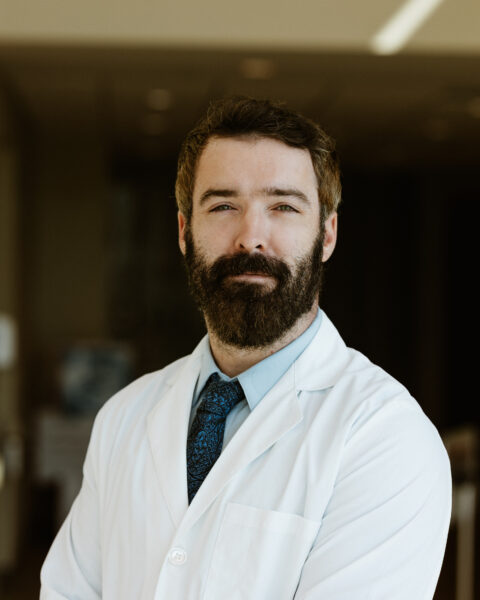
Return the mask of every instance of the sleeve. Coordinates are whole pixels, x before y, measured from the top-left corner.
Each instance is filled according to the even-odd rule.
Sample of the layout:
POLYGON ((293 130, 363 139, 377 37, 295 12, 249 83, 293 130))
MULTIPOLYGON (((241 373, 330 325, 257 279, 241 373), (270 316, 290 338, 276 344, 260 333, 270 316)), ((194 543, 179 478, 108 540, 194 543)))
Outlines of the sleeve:
POLYGON ((49 551, 41 570, 41 583, 40 600, 99 600, 101 596, 101 567, 99 505, 95 459, 97 443, 98 416, 92 431, 83 470, 83 479, 80 491, 72 506, 49 551))
POLYGON ((393 401, 359 424, 346 441, 332 495, 326 509, 316 541, 304 565, 295 600, 420 600, 429 600, 433 597, 443 558, 449 526, 451 509, 451 480, 449 460, 442 442, 436 430, 417 405, 393 401))

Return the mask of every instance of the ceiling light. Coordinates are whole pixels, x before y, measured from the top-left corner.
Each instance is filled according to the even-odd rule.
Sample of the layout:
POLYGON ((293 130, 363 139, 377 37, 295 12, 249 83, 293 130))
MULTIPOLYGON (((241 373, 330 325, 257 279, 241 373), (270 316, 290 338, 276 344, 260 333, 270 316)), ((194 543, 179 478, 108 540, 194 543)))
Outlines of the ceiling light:
POLYGON ((392 54, 400 50, 431 15, 444 0, 407 0, 377 33, 373 37, 370 44, 372 51, 378 54, 392 54))
POLYGON ((156 111, 163 111, 169 109, 173 104, 173 95, 170 90, 166 89, 156 88, 158 89, 153 89, 148 92, 146 100, 146 103, 149 108, 156 111))
POLYGON ((246 58, 241 61, 240 66, 240 70, 243 76, 248 79, 266 80, 271 78, 274 75, 275 67, 273 60, 262 58, 246 58))

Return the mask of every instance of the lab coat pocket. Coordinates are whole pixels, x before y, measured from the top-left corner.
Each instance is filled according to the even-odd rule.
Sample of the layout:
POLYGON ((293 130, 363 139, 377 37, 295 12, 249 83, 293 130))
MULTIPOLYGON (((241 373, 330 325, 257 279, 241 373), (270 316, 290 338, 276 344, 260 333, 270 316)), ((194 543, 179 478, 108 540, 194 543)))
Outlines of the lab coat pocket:
POLYGON ((294 514, 272 511, 234 503, 229 503, 226 508, 214 550, 206 588, 205 600, 259 600, 292 600, 298 585, 302 568, 321 524, 294 514))

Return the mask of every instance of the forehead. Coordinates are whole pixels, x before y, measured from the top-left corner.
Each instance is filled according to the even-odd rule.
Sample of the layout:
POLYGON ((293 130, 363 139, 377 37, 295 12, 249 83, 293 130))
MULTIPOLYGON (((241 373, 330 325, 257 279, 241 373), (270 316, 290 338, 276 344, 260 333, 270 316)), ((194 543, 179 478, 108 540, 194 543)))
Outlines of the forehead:
POLYGON ((194 197, 207 187, 213 186, 243 188, 253 188, 257 186, 293 186, 300 187, 306 193, 312 193, 316 195, 317 183, 309 150, 291 147, 276 139, 260 137, 213 137, 208 142, 201 154, 197 164, 193 193, 194 197))

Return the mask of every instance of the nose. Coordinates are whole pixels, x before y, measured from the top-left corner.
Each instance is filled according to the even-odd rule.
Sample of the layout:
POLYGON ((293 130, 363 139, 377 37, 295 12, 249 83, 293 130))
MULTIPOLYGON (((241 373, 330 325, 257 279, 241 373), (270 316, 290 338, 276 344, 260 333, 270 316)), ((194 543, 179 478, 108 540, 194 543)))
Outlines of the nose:
POLYGON ((267 230, 266 223, 256 211, 247 211, 240 217, 235 243, 235 250, 237 251, 250 253, 254 251, 259 251, 264 252, 267 248, 267 230))

